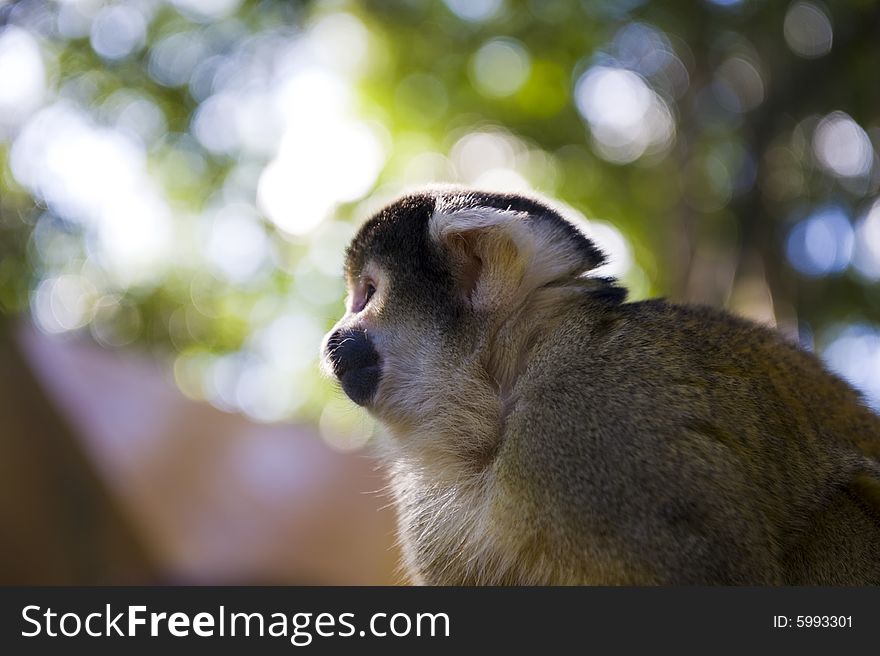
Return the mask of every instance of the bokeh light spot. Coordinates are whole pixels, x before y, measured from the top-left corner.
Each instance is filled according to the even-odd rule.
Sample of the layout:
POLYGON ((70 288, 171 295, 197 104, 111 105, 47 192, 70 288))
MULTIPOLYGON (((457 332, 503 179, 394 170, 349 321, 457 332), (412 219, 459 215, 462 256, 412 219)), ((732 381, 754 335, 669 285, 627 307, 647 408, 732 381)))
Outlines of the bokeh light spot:
POLYGON ((670 144, 674 135, 674 127, 671 114, 666 104, 646 83, 643 78, 629 70, 598 65, 585 72, 577 82, 575 90, 575 98, 578 109, 590 126, 596 149, 601 156, 610 161, 618 163, 627 163, 637 159, 650 150, 662 150, 670 144))
POLYGON ((834 175, 842 177, 855 177, 868 175, 873 164, 874 152, 870 139, 863 129, 844 112, 836 111, 823 118, 815 130, 813 141, 813 150, 820 164, 834 175))
POLYGON ((35 39, 26 31, 15 26, 8 26, 0 30, 0 139, 4 127, 18 124, 40 105, 45 95, 45 70, 40 49, 35 39))
POLYGON ((512 39, 503 38, 492 40, 481 46, 474 56, 471 62, 471 69, 472 79, 477 89, 483 94, 490 97, 505 97, 514 93, 521 87, 528 77, 530 69, 530 59, 528 53, 520 43, 512 39))
POLYGON ((854 237, 853 230, 847 215, 840 207, 833 206, 826 208, 822 208, 797 224, 790 232, 786 244, 786 250, 789 261, 799 271, 810 276, 820 276, 843 271, 849 264, 853 255, 854 237))
POLYGON ((230 204, 219 211, 211 218, 207 246, 207 255, 214 267, 223 277, 233 282, 242 283, 249 280, 267 264, 269 244, 267 236, 252 207, 239 204, 230 204))
POLYGON ((791 50, 796 54, 805 58, 815 58, 820 57, 830 52, 833 40, 833 29, 830 19, 823 9, 814 3, 806 2, 795 2, 789 7, 784 20, 783 31, 786 42, 791 50))
POLYGON ((115 60, 120 60, 132 54, 143 47, 146 37, 146 22, 143 15, 134 6, 119 5, 104 7, 95 17, 91 26, 91 44, 96 53, 104 59, 115 60))
POLYGON ((32 299, 32 314, 39 328, 48 333, 57 333, 74 330, 87 324, 90 319, 96 293, 94 286, 84 277, 80 275, 67 274, 45 279, 37 286, 32 299))
POLYGON ((332 399, 326 403, 319 419, 318 426, 322 437, 326 443, 336 450, 344 452, 355 451, 364 447, 373 434, 376 428, 375 421, 362 409, 355 407, 346 399, 332 399))

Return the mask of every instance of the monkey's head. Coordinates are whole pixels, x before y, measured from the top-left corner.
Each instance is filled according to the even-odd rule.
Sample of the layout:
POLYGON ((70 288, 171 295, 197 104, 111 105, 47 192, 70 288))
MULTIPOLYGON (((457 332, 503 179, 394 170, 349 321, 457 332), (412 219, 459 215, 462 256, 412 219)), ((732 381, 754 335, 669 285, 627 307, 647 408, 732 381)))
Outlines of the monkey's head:
POLYGON ((377 212, 362 227, 347 249, 345 271, 348 290, 345 313, 323 341, 324 371, 337 378, 348 397, 388 423, 418 424, 436 409, 435 399, 460 396, 464 408, 476 392, 468 382, 477 377, 490 385, 504 374, 491 369, 505 366, 504 350, 513 346, 496 343, 500 327, 527 307, 541 289, 553 289, 602 264, 604 256, 582 232, 544 201, 515 194, 481 192, 458 187, 438 187, 403 196, 377 212))

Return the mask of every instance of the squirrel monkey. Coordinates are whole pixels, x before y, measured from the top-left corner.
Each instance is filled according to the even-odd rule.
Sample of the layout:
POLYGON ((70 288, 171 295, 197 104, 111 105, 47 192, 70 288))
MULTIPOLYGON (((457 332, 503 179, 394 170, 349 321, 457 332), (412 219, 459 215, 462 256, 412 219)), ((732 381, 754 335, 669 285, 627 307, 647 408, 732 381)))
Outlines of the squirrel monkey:
POLYGON ((353 402, 365 407, 388 428, 378 450, 390 473, 406 567, 415 583, 453 585, 880 584, 880 420, 849 385, 827 371, 817 358, 763 327, 714 309, 676 305, 659 300, 629 303, 613 280, 586 275, 605 261, 599 249, 547 201, 515 194, 487 193, 456 187, 436 187, 401 197, 368 219, 347 249, 345 271, 349 292, 345 314, 324 340, 323 365, 353 402))

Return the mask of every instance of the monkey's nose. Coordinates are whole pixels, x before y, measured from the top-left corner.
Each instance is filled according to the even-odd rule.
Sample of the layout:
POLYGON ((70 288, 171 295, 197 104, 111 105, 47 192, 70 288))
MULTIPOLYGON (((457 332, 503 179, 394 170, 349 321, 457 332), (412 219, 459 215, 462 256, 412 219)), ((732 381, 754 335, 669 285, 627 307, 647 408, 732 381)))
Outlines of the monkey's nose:
POLYGON ((326 348, 329 361, 332 366, 334 374, 341 379, 347 372, 378 365, 379 356, 365 330, 359 329, 338 329, 332 333, 327 342, 326 348))
POLYGON ((367 333, 361 329, 339 329, 329 336, 326 347, 328 360, 345 393, 356 403, 363 405, 368 404, 375 394, 381 375, 379 355, 367 333))

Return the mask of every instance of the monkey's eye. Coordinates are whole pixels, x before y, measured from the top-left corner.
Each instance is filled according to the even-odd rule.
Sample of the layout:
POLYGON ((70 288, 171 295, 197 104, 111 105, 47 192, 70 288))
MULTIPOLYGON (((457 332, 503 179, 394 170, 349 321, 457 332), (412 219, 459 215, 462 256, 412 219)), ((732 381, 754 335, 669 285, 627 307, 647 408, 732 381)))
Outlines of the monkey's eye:
POLYGON ((376 285, 371 281, 360 281, 354 291, 352 307, 352 312, 357 313, 361 312, 368 304, 376 291, 376 285))

